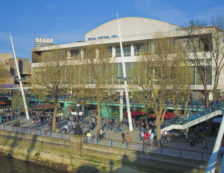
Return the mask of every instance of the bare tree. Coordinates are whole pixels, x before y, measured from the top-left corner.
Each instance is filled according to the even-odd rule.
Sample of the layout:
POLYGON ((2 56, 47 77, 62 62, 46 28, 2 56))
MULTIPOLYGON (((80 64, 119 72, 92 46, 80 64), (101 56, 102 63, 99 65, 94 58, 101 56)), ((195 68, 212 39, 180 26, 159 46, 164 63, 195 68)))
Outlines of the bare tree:
POLYGON ((82 61, 82 65, 79 66, 79 75, 78 82, 75 82, 74 88, 76 88, 77 97, 81 100, 86 100, 86 102, 91 101, 97 101, 97 129, 100 130, 101 126, 100 121, 101 123, 101 107, 103 102, 105 101, 109 101, 109 99, 113 98, 114 95, 118 95, 112 91, 113 86, 112 85, 112 77, 114 77, 116 71, 112 71, 112 60, 109 52, 108 51, 107 47, 101 45, 98 45, 94 46, 90 46, 86 48, 84 53, 84 57, 82 61))
POLYGON ((140 103, 144 104, 147 108, 151 108, 154 112, 156 119, 157 141, 159 142, 161 138, 161 126, 164 121, 164 117, 169 105, 170 106, 174 106, 180 98, 179 96, 182 95, 182 99, 186 99, 183 93, 184 87, 186 84, 186 69, 184 65, 184 61, 183 56, 180 49, 174 44, 174 40, 171 38, 164 38, 162 34, 158 34, 156 38, 152 42, 154 50, 149 50, 146 48, 142 53, 139 62, 134 66, 134 70, 132 74, 133 81, 135 81, 137 85, 133 85, 131 88, 133 95, 140 103))
POLYGON ((220 74, 224 66, 224 62, 223 31, 224 22, 222 18, 218 17, 219 18, 213 18, 212 23, 214 27, 207 27, 199 21, 195 22, 191 21, 189 27, 185 28, 188 34, 187 44, 188 56, 188 60, 195 66, 197 73, 196 78, 198 75, 199 81, 197 84, 203 84, 203 93, 205 97, 205 107, 207 107, 209 103, 209 90, 213 90, 213 99, 216 100, 218 96, 218 90, 219 80, 220 74), (212 89, 208 88, 208 85, 212 85, 213 83, 212 89))
POLYGON ((45 52, 41 55, 42 60, 44 60, 44 63, 43 63, 37 67, 33 68, 32 75, 32 86, 38 90, 44 90, 44 93, 53 100, 54 107, 54 111, 52 119, 52 131, 55 132, 56 130, 56 117, 58 105, 59 97, 60 95, 64 95, 67 92, 68 88, 69 79, 67 78, 68 74, 66 70, 67 70, 67 66, 66 62, 67 58, 67 50, 59 49, 61 50, 52 50, 45 52))
POLYGON ((220 75, 223 69, 224 65, 224 45, 223 41, 224 35, 223 33, 224 29, 224 21, 222 17, 212 18, 212 23, 216 28, 215 27, 212 31, 212 37, 213 49, 209 52, 210 54, 210 56, 214 63, 214 68, 211 70, 214 70, 213 89, 213 100, 217 100, 220 94, 218 90, 220 75))

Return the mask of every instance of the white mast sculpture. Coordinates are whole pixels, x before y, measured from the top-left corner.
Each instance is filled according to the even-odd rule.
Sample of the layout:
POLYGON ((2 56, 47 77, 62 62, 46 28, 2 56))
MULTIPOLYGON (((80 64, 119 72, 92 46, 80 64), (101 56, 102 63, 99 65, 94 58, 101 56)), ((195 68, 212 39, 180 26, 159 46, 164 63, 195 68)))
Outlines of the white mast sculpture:
POLYGON ((18 65, 16 55, 14 48, 14 46, 11 34, 10 33, 10 37, 11 45, 13 50, 13 54, 15 61, 17 71, 19 80, 20 88, 22 95, 24 106, 26 115, 26 119, 29 119, 29 115, 27 106, 26 101, 25 95, 24 93, 22 81, 18 65))
POLYGON ((120 26, 118 14, 117 12, 117 16, 118 28, 119 34, 120 48, 121 52, 122 64, 123 72, 124 86, 126 98, 127 110, 128 117, 129 129, 131 131, 133 131, 132 119, 131 114, 130 108, 129 95, 127 85, 127 81, 126 68, 124 60, 123 48, 122 43, 121 33, 120 28, 120 26))

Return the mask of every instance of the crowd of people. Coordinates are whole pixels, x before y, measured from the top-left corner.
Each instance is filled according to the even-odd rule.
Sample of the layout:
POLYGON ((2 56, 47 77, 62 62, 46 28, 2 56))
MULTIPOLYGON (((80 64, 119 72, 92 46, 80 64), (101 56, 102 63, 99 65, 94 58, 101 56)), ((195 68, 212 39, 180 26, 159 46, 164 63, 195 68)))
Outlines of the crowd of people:
POLYGON ((15 119, 20 115, 21 115, 18 110, 16 110, 9 108, 4 108, 0 109, 0 124, 2 124, 7 123, 7 122, 15 119))
MULTIPOLYGON (((121 142, 128 142, 132 141, 130 134, 128 132, 128 120, 126 117, 121 121, 113 119, 107 120, 101 117, 101 127, 96 133, 96 136, 92 135, 95 133, 94 131, 97 125, 97 116, 86 117, 88 116, 67 116, 61 117, 63 116, 58 115, 56 119, 56 123, 59 123, 61 119, 66 119, 65 123, 63 127, 65 133, 83 134, 89 137, 97 137, 100 141, 104 139, 104 137, 112 131, 115 133, 119 133, 121 137, 121 142)), ((158 141, 156 140, 157 134, 156 127, 154 119, 142 116, 143 117, 133 118, 132 122, 135 131, 139 132, 139 141, 145 144, 154 144, 158 141)), ((191 129, 193 130, 185 132, 186 140, 192 148, 197 143, 202 143, 202 150, 207 152, 208 148, 208 144, 205 135, 208 127, 201 124, 191 129)), ((40 124, 48 124, 50 130, 52 124, 52 112, 48 111, 30 111, 29 114, 33 125, 40 124)), ((21 113, 17 110, 15 110, 8 108, 0 109, 0 124, 16 119, 20 116, 25 116, 25 114, 21 113)), ((165 130, 161 132, 161 144, 168 143, 168 132, 165 130)))

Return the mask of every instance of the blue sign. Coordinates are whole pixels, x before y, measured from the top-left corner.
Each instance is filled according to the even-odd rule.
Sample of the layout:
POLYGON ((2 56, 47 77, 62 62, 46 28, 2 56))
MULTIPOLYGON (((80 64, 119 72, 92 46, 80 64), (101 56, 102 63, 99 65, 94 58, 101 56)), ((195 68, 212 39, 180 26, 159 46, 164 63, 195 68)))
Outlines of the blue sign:
POLYGON ((14 86, 14 84, 6 84, 4 85, 0 85, 0 88, 5 88, 3 87, 9 88, 13 88, 14 86))

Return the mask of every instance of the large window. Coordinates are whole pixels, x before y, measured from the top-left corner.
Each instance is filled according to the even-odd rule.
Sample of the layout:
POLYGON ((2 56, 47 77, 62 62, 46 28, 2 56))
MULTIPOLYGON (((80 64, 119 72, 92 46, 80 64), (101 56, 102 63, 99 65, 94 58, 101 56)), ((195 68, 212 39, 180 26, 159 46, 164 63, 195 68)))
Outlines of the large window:
POLYGON ((109 49, 107 49, 110 56, 111 58, 112 56, 112 47, 111 46, 107 48, 109 49))
POLYGON ((124 46, 123 50, 124 48, 124 56, 131 56, 131 49, 130 45, 125 45, 127 46, 124 46))
POLYGON ((142 45, 138 44, 140 45, 135 45, 134 48, 134 55, 136 56, 140 55, 140 53, 142 45))
MULTIPOLYGON (((206 70, 205 73, 203 71, 202 74, 205 82, 206 79, 208 85, 211 85, 212 83, 212 70, 211 66, 207 66, 205 70, 206 70)), ((194 84, 198 85, 202 85, 202 82, 201 75, 197 69, 195 70, 196 72, 195 76, 196 78, 196 83, 194 84)), ((205 67, 200 67, 203 68, 205 67)))
POLYGON ((116 49, 116 57, 120 57, 121 55, 120 46, 117 46, 116 49))
POLYGON ((80 58, 80 50, 71 50, 71 58, 73 59, 80 58))
POLYGON ((195 83, 195 67, 191 66, 190 66, 188 67, 187 68, 187 79, 188 81, 186 82, 192 85, 196 84, 195 83))
MULTIPOLYGON (((124 56, 131 56, 131 49, 130 45, 127 45, 123 47, 123 50, 124 56)), ((120 46, 117 46, 116 49, 116 57, 121 57, 121 53, 120 46)))
POLYGON ((137 56, 141 54, 142 53, 150 51, 149 50, 149 45, 147 44, 145 44, 141 43, 143 44, 138 44, 134 46, 134 55, 137 56))

